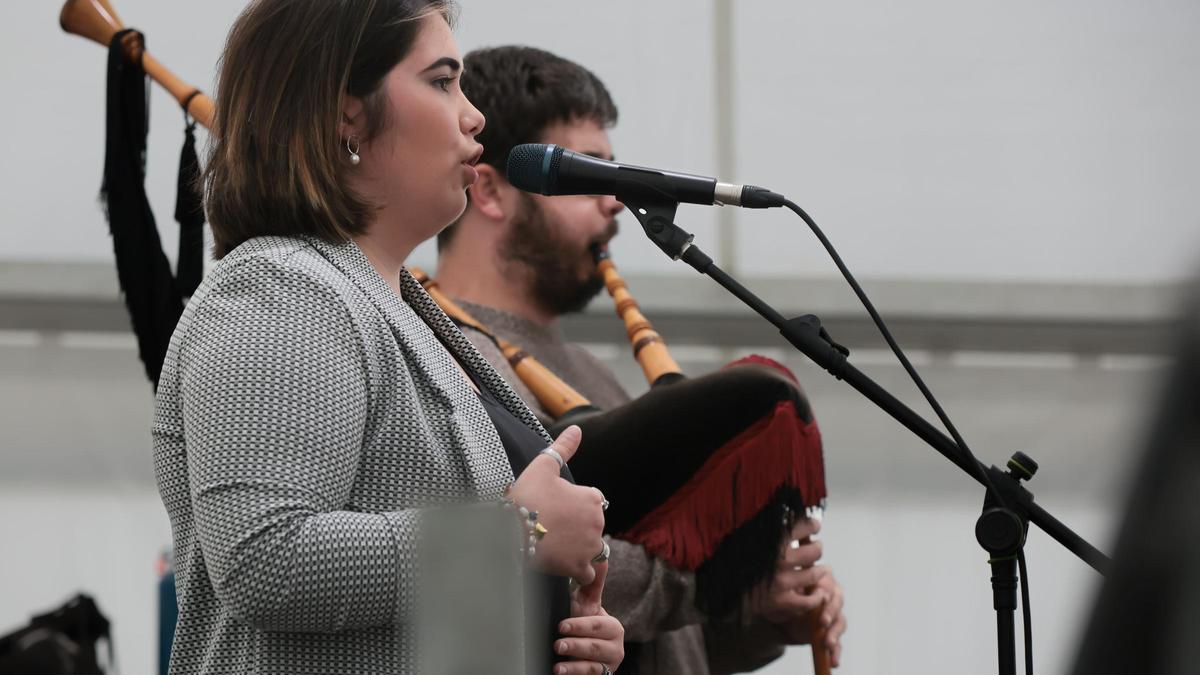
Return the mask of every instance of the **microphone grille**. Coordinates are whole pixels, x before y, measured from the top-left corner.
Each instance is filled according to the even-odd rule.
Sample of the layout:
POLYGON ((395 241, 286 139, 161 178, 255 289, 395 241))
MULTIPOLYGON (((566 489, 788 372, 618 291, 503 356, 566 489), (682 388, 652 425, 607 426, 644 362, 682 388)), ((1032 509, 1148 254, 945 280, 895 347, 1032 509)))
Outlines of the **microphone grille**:
POLYGON ((552 176, 556 176, 562 156, 562 149, 549 144, 522 144, 514 147, 509 154, 506 167, 506 175, 509 182, 519 189, 540 194, 548 194, 552 176))

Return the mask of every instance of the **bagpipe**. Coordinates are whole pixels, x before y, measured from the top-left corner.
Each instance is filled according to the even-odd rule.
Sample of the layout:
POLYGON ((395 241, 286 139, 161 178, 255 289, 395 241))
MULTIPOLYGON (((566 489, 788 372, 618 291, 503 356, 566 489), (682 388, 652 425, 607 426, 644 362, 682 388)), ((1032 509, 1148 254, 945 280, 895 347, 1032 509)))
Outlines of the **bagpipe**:
MULTIPOLYGON (((494 334, 450 298, 421 269, 409 269, 450 318, 493 339, 517 375, 553 419, 548 429, 555 435, 572 423, 581 427, 584 440, 569 466, 578 483, 598 487, 611 503, 606 515, 606 533, 641 546, 653 556, 695 574, 697 607, 714 617, 737 616, 748 593, 774 575, 781 544, 796 518, 824 506, 826 491, 821 436, 809 404, 794 375, 783 365, 762 357, 744 358, 702 377, 686 378, 632 295, 605 248, 595 247, 596 266, 624 324, 634 356, 651 386, 648 392, 626 404, 603 412, 526 351, 494 334)), ((827 650, 813 648, 816 673, 829 673, 827 650)), ((814 646, 823 640, 822 631, 813 621, 814 646)))

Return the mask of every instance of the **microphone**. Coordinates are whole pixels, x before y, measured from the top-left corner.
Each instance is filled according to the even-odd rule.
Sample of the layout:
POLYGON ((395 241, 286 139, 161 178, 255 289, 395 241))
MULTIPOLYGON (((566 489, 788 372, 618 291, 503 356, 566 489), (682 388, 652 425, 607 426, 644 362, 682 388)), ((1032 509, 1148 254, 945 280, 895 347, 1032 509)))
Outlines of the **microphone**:
POLYGON ((508 181, 520 190, 546 195, 612 195, 622 202, 664 201, 708 205, 729 205, 750 208, 768 208, 782 206, 786 200, 783 196, 760 187, 720 182, 713 178, 618 163, 571 151, 552 144, 522 144, 513 148, 508 157, 506 171, 508 181))

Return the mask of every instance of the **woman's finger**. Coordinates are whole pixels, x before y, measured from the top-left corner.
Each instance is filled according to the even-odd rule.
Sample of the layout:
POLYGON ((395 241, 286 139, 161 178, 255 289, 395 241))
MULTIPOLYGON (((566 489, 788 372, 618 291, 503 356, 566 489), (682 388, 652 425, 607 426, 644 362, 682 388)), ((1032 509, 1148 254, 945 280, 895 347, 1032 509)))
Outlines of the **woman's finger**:
POLYGON ((589 616, 600 614, 602 610, 601 605, 604 583, 608 569, 608 561, 592 564, 596 573, 595 577, 591 583, 580 587, 576 592, 575 602, 579 605, 577 615, 589 616))
POLYGON ((623 645, 618 641, 583 638, 564 638, 556 641, 554 646, 555 652, 558 656, 600 663, 617 663, 623 658, 623 645))
POLYGON ((597 572, 591 561, 587 561, 578 564, 575 572, 572 577, 580 587, 586 587, 592 583, 596 578, 597 572))
POLYGON ((568 462, 572 459, 580 444, 582 437, 582 429, 576 425, 572 425, 561 432, 550 447, 560 455, 564 462, 568 462))
POLYGON ((624 634, 623 626, 615 618, 608 616, 592 616, 590 617, 577 617, 565 620, 559 624, 560 634, 566 638, 592 638, 610 640, 623 638, 624 634))
MULTIPOLYGON (((604 671, 604 667, 600 662, 580 661, 572 661, 574 662, 561 663, 556 665, 553 672, 557 675, 603 675, 604 671)), ((609 671, 613 673, 616 669, 609 665, 609 671)))

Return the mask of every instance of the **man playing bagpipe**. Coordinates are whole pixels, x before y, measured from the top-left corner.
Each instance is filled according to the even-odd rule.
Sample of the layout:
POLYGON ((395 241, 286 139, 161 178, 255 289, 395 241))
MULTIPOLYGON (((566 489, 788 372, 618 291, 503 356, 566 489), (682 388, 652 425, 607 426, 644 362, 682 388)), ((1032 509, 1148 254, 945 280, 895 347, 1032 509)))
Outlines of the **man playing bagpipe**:
POLYGON ((621 672, 697 674, 754 670, 781 656, 786 645, 822 641, 813 646, 837 666, 844 627, 842 590, 827 567, 816 564, 822 553, 817 522, 805 514, 825 497, 819 435, 807 403, 789 371, 762 359, 706 376, 663 385, 633 402, 607 368, 581 347, 564 341, 558 317, 582 309, 605 285, 597 263, 617 229, 615 217, 625 207, 610 196, 545 197, 521 192, 506 181, 503 168, 510 150, 520 143, 553 143, 575 151, 612 159, 607 129, 616 123, 617 111, 603 83, 585 68, 543 51, 521 46, 472 51, 465 59, 462 89, 489 120, 479 140, 486 146, 465 214, 440 235, 436 289, 452 304, 467 336, 552 429, 567 417, 584 428, 584 442, 571 467, 582 482, 602 488, 611 504, 608 514, 611 570, 605 587, 605 607, 624 624, 628 650, 621 672), (549 409, 518 373, 535 360, 587 401, 565 415, 549 409))

